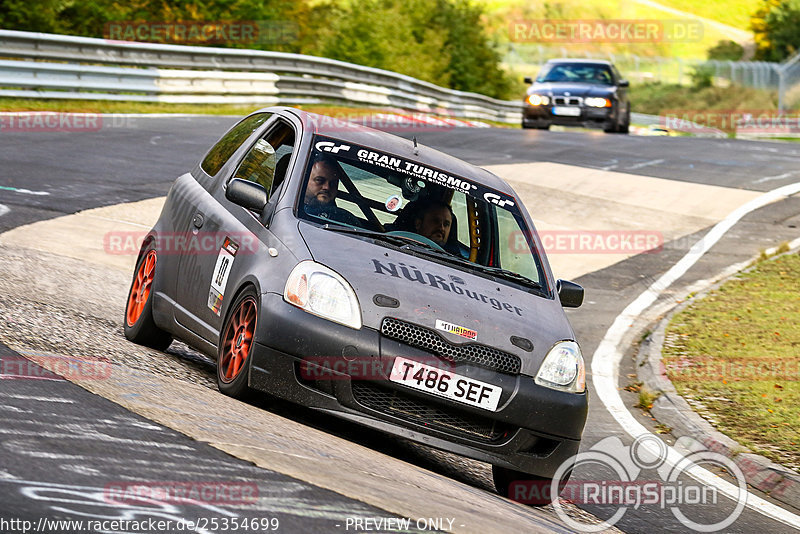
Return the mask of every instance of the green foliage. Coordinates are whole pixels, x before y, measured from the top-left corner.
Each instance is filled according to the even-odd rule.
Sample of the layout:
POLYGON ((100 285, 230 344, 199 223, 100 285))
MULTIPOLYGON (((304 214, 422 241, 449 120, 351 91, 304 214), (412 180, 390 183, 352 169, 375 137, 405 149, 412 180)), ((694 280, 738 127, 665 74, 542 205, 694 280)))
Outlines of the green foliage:
POLYGON ((753 32, 756 46, 755 59, 769 61, 781 61, 796 53, 800 47, 800 5, 800 0, 763 0, 763 5, 751 16, 751 28, 753 32))
POLYGON ((679 111, 730 110, 766 110, 777 109, 776 95, 773 91, 761 90, 733 85, 728 87, 709 87, 702 89, 695 89, 691 87, 672 84, 652 83, 634 85, 630 92, 632 111, 649 114, 660 115, 665 113, 679 111))
POLYGON ((692 68, 692 70, 689 75, 692 82, 692 87, 695 89, 701 89, 711 87, 713 84, 712 77, 714 73, 714 68, 699 65, 692 68))
POLYGON ((324 56, 373 67, 386 69, 416 77, 426 81, 460 90, 477 92, 501 98, 507 98, 512 84, 508 75, 499 68, 500 56, 490 41, 481 23, 482 10, 464 0, 365 0, 339 9, 330 20, 330 30, 320 38, 316 52, 324 56))
POLYGON ((211 44, 215 46, 272 50, 318 55, 406 74, 436 84, 460 90, 477 92, 500 98, 510 98, 512 81, 500 67, 500 56, 487 34, 482 21, 483 9, 467 0, 373 0, 320 2, 316 0, 132 0, 125 2, 114 0, 1 0, 0 5, 0 28, 109 38, 108 24, 134 22, 166 23, 185 22, 255 21, 269 28, 285 28, 285 38, 252 41, 232 39, 211 44))
POLYGON ((741 60, 745 49, 739 44, 730 40, 720 40, 717 44, 709 49, 707 54, 709 60, 726 60, 737 61, 741 60))

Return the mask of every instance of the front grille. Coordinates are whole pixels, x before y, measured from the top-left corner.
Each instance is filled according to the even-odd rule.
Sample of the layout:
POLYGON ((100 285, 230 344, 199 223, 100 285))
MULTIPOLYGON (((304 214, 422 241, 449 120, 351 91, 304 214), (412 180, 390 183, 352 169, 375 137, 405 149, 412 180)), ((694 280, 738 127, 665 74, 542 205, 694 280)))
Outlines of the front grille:
POLYGON ((581 106, 582 98, 578 97, 571 97, 557 96, 553 98, 554 104, 559 105, 581 106))
POLYGON ((383 320, 381 327, 381 334, 387 337, 434 354, 451 362, 458 363, 471 363, 486 368, 513 375, 519 374, 521 367, 521 361, 518 356, 479 344, 471 343, 456 345, 452 344, 433 331, 423 327, 388 317, 383 320))
POLYGON ((495 441, 507 435, 509 427, 492 420, 446 408, 436 407, 415 399, 393 390, 384 389, 363 381, 353 381, 351 385, 353 394, 357 402, 367 408, 430 428, 451 433, 461 434, 473 438, 479 438, 485 441, 495 441))

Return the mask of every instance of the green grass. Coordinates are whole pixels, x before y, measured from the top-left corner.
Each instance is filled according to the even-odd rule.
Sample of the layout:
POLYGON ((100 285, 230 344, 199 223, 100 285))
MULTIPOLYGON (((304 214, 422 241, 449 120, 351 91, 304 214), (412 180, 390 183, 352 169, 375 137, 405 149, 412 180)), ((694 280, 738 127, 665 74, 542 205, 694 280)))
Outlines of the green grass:
POLYGON ((695 88, 690 86, 680 86, 673 84, 650 83, 632 85, 630 92, 632 110, 636 112, 658 115, 666 111, 737 110, 777 110, 777 94, 773 91, 753 89, 739 86, 695 88))
POLYGON ((755 12, 762 3, 762 0, 707 0, 703 2, 697 2, 693 0, 657 0, 662 5, 704 17, 743 30, 749 31, 750 15, 755 12))
POLYGON ((795 468, 800 467, 800 300, 797 295, 800 284, 800 254, 794 253, 759 262, 750 270, 727 282, 673 317, 667 329, 663 355, 668 374, 679 392, 721 431, 746 446, 780 463, 795 468))
MULTIPOLYGON (((509 29, 512 21, 525 20, 598 20, 682 20, 681 16, 653 7, 633 2, 607 2, 603 0, 565 0, 557 2, 531 2, 524 0, 480 0, 486 11, 485 19, 489 33, 502 45, 501 50, 506 53, 509 41, 509 29)), ((560 49, 563 48, 572 55, 588 52, 594 53, 633 54, 643 57, 656 56, 689 59, 706 59, 707 50, 722 40, 731 39, 728 34, 705 24, 701 39, 686 41, 677 40, 673 42, 666 40, 659 42, 603 43, 599 42, 581 43, 540 43, 546 47, 548 57, 561 56, 560 49)), ((718 5, 712 9, 704 9, 700 12, 688 11, 726 24, 730 14, 724 6, 718 5)), ((537 55, 537 43, 514 43, 515 53, 528 63, 537 55)), ((747 31, 747 27, 737 25, 744 19, 740 12, 748 7, 737 7, 732 11, 739 14, 735 28, 747 31)), ((513 63, 513 54, 505 54, 504 61, 509 64, 513 63)), ((665 6, 681 9, 673 2, 662 2, 665 6)), ((734 0, 735 2, 750 3, 755 0, 734 0)))

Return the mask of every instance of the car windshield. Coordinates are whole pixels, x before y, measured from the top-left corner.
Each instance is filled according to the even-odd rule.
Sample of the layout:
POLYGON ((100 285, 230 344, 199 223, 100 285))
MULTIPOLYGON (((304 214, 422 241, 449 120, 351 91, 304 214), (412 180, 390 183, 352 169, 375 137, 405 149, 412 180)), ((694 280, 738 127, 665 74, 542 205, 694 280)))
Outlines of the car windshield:
POLYGON ((607 65, 597 64, 575 63, 555 63, 545 65, 536 80, 538 82, 550 82, 587 83, 607 85, 613 85, 613 79, 611 71, 607 65))
POLYGON ((528 227, 519 209, 517 199, 480 183, 410 159, 325 137, 315 136, 297 209, 299 217, 322 224, 331 230, 371 239, 432 260, 484 273, 525 286, 537 288, 544 284, 541 264, 528 227))

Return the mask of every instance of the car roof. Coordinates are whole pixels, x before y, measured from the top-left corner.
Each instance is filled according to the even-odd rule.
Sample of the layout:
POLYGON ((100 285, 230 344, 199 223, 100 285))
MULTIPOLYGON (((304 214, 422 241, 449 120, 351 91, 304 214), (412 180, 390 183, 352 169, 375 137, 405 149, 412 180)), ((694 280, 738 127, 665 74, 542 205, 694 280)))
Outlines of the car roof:
MULTIPOLYGON (((417 142, 416 154, 413 141, 385 132, 339 118, 322 115, 288 107, 270 107, 257 112, 273 112, 285 114, 292 114, 299 118, 307 132, 328 136, 344 141, 389 153, 432 166, 466 179, 477 182, 510 195, 517 196, 511 187, 503 180, 491 172, 417 142)), ((420 131, 419 136, 424 135, 425 131, 420 131)))
POLYGON ((607 60, 594 59, 570 58, 557 58, 548 60, 547 63, 572 63, 595 64, 600 64, 610 66, 611 62, 607 60))

